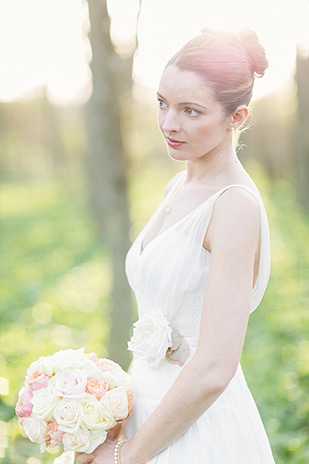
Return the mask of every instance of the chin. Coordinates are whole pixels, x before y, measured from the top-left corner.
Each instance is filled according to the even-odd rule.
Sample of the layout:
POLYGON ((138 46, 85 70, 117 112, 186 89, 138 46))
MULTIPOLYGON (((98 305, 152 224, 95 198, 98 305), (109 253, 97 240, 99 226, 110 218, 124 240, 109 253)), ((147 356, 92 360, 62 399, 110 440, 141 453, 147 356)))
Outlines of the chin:
POLYGON ((184 161, 188 159, 190 159, 190 155, 184 151, 183 151, 180 149, 176 149, 168 146, 168 147, 167 151, 170 158, 177 160, 184 161))
POLYGON ((180 154, 174 153, 170 153, 169 151, 168 155, 170 158, 176 161, 187 161, 188 159, 187 157, 180 154))
POLYGON ((175 149, 169 147, 168 151, 168 155, 171 159, 179 161, 189 161, 197 159, 205 155, 205 153, 199 154, 194 153, 190 153, 175 149))

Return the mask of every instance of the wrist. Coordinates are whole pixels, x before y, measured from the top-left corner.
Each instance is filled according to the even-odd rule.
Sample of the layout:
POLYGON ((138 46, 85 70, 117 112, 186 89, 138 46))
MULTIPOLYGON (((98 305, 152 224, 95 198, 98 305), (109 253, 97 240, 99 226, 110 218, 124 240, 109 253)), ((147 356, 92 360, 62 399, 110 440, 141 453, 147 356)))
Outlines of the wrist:
POLYGON ((120 463, 123 464, 142 464, 147 461, 143 461, 142 462, 140 453, 137 453, 133 446, 132 441, 128 438, 122 445, 120 449, 120 463))

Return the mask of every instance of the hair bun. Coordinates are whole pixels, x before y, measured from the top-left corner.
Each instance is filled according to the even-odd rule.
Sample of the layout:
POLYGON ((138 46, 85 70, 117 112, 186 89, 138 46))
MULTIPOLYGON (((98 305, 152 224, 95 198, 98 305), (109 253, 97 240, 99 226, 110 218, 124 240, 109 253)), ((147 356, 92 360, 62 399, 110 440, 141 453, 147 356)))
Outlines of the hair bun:
POLYGON ((252 71, 256 77, 262 77, 264 74, 268 66, 268 61, 266 57, 264 47, 260 44, 259 39, 256 33, 252 30, 247 28, 242 30, 238 32, 238 36, 243 46, 246 51, 247 55, 252 66, 252 71))
POLYGON ((226 115, 230 115, 241 105, 249 105, 256 76, 262 77, 268 65, 264 48, 260 43, 256 33, 248 29, 233 31, 203 27, 202 33, 188 41, 168 62, 166 66, 175 65, 179 69, 196 73, 213 91, 217 102, 221 104, 226 115))

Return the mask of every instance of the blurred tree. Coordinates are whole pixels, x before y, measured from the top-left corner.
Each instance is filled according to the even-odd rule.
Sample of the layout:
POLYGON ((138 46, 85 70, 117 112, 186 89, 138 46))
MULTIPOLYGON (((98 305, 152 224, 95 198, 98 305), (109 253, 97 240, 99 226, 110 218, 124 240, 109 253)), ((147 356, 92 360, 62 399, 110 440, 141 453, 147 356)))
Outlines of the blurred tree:
POLYGON ((0 177, 2 181, 19 180, 27 180, 39 177, 53 177, 67 181, 72 175, 73 167, 68 164, 74 153, 74 168, 84 153, 84 146, 80 152, 76 148, 76 144, 80 149, 82 136, 80 126, 76 121, 79 117, 76 110, 73 118, 68 109, 61 108, 52 104, 47 96, 46 89, 42 88, 39 95, 33 99, 0 103, 0 177), (74 142, 67 146, 69 137, 74 138, 74 142), (68 131, 70 127, 73 135, 68 131))
POLYGON ((67 154, 66 154, 62 136, 62 129, 59 115, 55 107, 48 98, 47 93, 47 89, 45 86, 42 90, 42 96, 40 100, 42 107, 41 109, 42 113, 42 121, 40 131, 41 137, 43 138, 42 145, 47 147, 54 169, 55 174, 60 178, 68 178, 67 165, 67 154))
POLYGON ((127 185, 128 160, 124 147, 121 126, 121 98, 126 91, 131 91, 132 81, 132 68, 133 56, 137 43, 128 59, 122 59, 116 52, 110 36, 110 19, 107 8, 106 0, 88 0, 89 14, 91 29, 89 35, 92 51, 92 58, 91 65, 93 84, 93 90, 92 95, 86 106, 85 111, 89 145, 86 160, 89 177, 90 200, 100 232, 101 239, 110 252, 113 274, 112 302, 110 307, 111 321, 111 326, 108 352, 108 356, 126 368, 131 358, 129 351, 125 350, 133 315, 133 308, 131 302, 131 293, 124 270, 125 256, 130 245, 128 233, 130 226, 130 221, 128 212, 127 185))
POLYGON ((299 181, 300 197, 302 204, 308 212, 309 210, 309 133, 308 129, 309 125, 309 88, 308 84, 309 80, 309 57, 303 57, 298 49, 297 52, 297 57, 296 78, 298 98, 298 117, 299 121, 297 138, 298 142, 299 162, 299 181))
POLYGON ((243 148, 239 150, 239 155, 242 161, 246 162, 248 158, 258 160, 263 166, 268 174, 272 179, 286 177, 292 180, 297 176, 295 158, 295 130, 297 115, 297 97, 293 89, 286 91, 280 91, 265 96, 252 104, 252 112, 247 124, 248 130, 243 133, 240 140, 244 144, 243 148))
POLYGON ((5 173, 7 172, 8 168, 8 160, 7 153, 8 149, 7 146, 8 142, 7 138, 8 139, 7 135, 8 135, 6 115, 3 102, 0 105, 0 179, 1 181, 5 179, 5 173))

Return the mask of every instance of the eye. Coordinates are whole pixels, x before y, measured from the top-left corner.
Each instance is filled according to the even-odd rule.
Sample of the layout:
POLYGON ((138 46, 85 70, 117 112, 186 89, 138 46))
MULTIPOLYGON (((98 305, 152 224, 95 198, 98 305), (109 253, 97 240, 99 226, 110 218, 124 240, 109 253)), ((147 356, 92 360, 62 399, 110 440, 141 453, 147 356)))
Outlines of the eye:
POLYGON ((184 111, 184 112, 190 116, 196 116, 200 114, 200 113, 192 108, 188 107, 186 107, 184 111))
POLYGON ((163 100, 159 99, 158 98, 158 102, 159 108, 166 108, 167 106, 165 102, 163 100))

